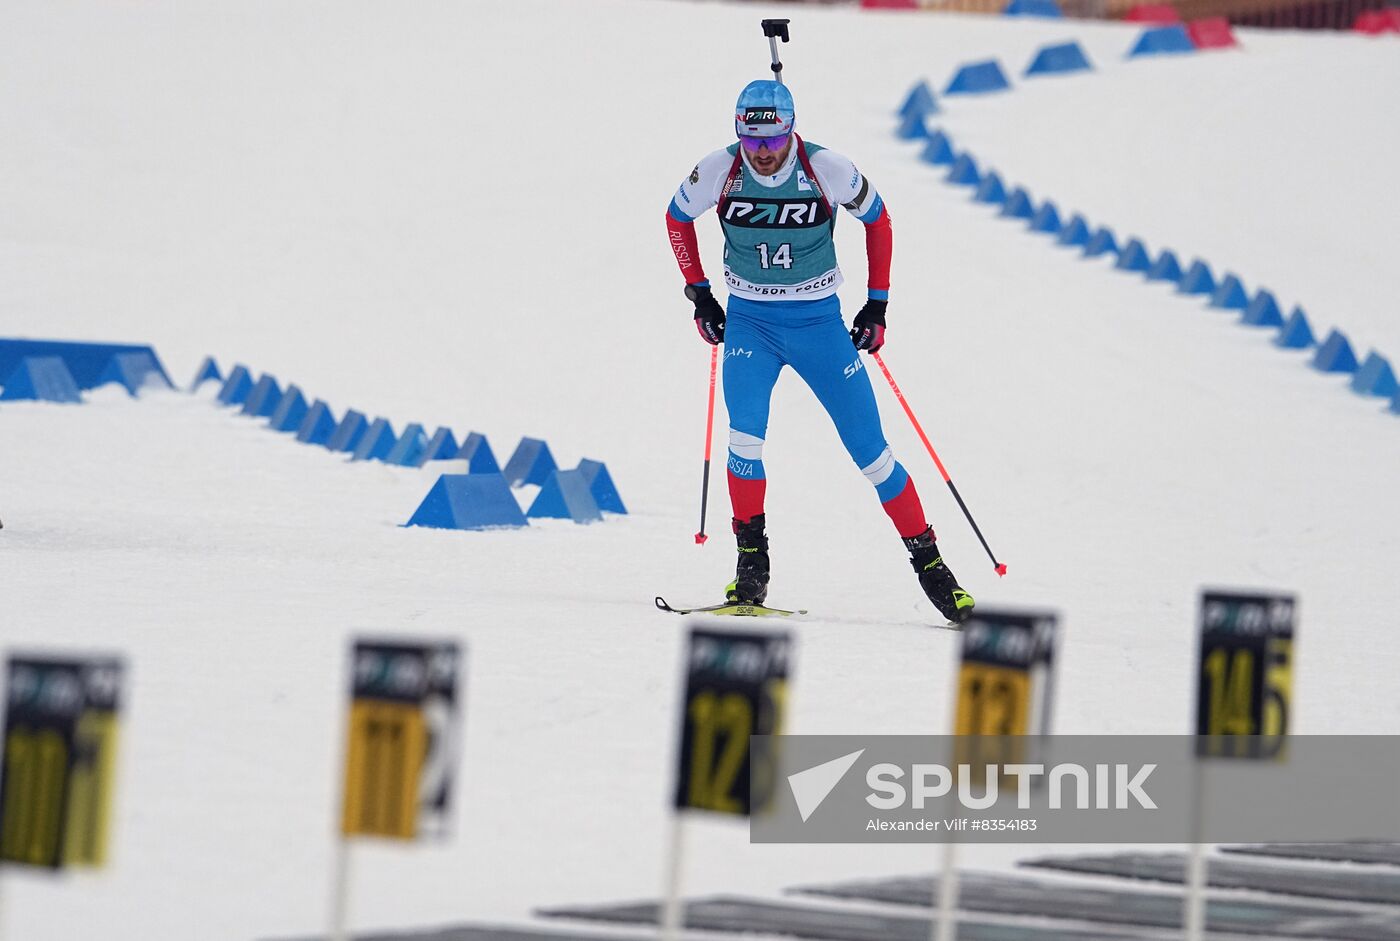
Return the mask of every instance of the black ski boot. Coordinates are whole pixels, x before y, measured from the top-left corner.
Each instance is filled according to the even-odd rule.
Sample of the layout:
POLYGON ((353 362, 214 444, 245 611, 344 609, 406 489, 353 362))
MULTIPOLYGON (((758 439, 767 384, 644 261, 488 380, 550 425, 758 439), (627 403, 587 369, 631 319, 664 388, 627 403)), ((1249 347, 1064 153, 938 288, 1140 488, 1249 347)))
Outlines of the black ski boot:
POLYGON ((738 554, 735 580, 726 587, 726 600, 735 603, 762 605, 767 595, 769 576, 768 541, 764 532, 765 514, 758 514, 745 524, 735 519, 732 523, 737 542, 738 554))
POLYGON ((918 576, 921 587, 939 612, 951 622, 960 623, 970 615, 975 603, 973 597, 959 586, 954 575, 943 562, 931 526, 917 536, 903 539, 904 544, 911 554, 911 564, 918 576))

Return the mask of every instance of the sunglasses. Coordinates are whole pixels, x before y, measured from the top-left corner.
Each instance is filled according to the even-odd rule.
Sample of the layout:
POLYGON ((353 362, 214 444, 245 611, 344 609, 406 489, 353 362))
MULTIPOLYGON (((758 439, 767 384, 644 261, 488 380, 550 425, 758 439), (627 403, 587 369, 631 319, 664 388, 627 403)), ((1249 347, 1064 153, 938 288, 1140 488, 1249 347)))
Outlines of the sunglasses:
POLYGON ((785 134, 769 137, 759 137, 740 135, 739 140, 744 149, 756 154, 761 148, 766 146, 771 153, 776 154, 786 146, 791 136, 791 132, 785 134))

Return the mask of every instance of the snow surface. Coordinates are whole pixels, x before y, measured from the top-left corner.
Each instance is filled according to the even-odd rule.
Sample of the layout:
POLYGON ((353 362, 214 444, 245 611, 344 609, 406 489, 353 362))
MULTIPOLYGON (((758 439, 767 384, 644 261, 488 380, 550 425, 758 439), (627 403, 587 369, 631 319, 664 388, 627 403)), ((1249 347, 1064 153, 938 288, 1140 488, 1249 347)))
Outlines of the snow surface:
MULTIPOLYGON (((732 95, 767 68, 760 16, 792 16, 794 41, 783 50, 805 135, 853 156, 889 200, 897 233, 888 360, 1010 576, 998 581, 887 390, 879 389, 891 443, 915 475, 949 561, 981 602, 1057 607, 1065 616, 1056 726, 1062 732, 1182 733, 1189 723, 1195 599, 1201 585, 1283 588, 1301 595, 1294 725, 1298 733, 1394 731, 1400 712, 1394 695, 1399 421, 1226 317, 1023 233, 949 186, 890 135, 893 109, 913 79, 993 54, 1023 64, 1037 45, 1078 36, 1100 64, 1135 35, 1122 26, 646 0, 300 1, 68 1, 3 7, 0 37, 0 334, 154 343, 178 380, 207 353, 269 371, 340 408, 485 432, 503 453, 524 433, 547 438, 560 461, 606 460, 632 516, 474 535, 400 528, 432 481, 419 471, 345 462, 187 395, 98 392, 82 407, 7 404, 0 411, 0 647, 121 650, 132 664, 114 865, 94 877, 6 873, 1 919, 10 938, 242 939, 311 934, 325 926, 348 639, 362 633, 458 636, 471 648, 457 838, 445 846, 358 848, 352 921, 361 928, 522 919, 536 906, 654 896, 659 891, 683 623, 652 612, 651 595, 703 601, 733 572, 717 481, 706 548, 693 546, 708 350, 696 339, 660 223, 666 200, 698 157, 728 140, 732 95)), ((1396 355, 1393 270, 1359 261, 1393 240, 1394 64, 1371 38, 1247 34, 1248 51, 1134 64, 948 108, 951 133, 1025 184, 1147 240, 1229 265, 1396 355), (1277 139, 1289 122, 1284 158, 1261 162, 1237 142, 1277 139), (1301 231, 1279 222, 1281 192, 1308 205, 1301 231), (1341 93, 1370 79, 1386 98, 1341 93), (1258 103, 1231 106, 1225 86, 1258 103)), ((890 527, 808 391, 788 374, 776 392, 768 451, 775 602, 806 606, 789 720, 792 733, 931 733, 947 730, 957 634, 916 626, 930 617, 890 527)), ((932 869, 938 847, 750 846, 742 825, 691 827, 687 891, 773 893, 792 884, 932 869)), ((861 232, 847 220, 837 232, 855 304, 864 279, 861 232)), ((970 864, 995 865, 1055 848, 966 850, 970 864)), ((707 265, 718 272, 720 238, 708 218, 700 226, 707 265)))
MULTIPOLYGON (((959 148, 966 148, 1037 198, 1055 200, 1062 213, 1080 211, 1095 225, 1111 225, 1121 238, 1141 237, 1153 254, 1172 248, 1185 268, 1195 256, 1205 259, 1220 278, 1226 270, 1239 274, 1251 294, 1264 286, 1274 292, 1286 318, 1295 303, 1303 305, 1321 338, 1333 326, 1348 333, 1361 359, 1371 347, 1400 362, 1400 269, 1390 261, 1400 230, 1400 193, 1385 168, 1400 165, 1400 123, 1385 116, 1397 113, 1400 61, 1395 42, 1366 42, 1351 34, 1240 30, 1241 49, 1196 55, 1124 59, 1122 32, 1086 35, 1083 42, 1096 71, 1051 77, 1013 78, 1015 93, 941 99, 942 120, 959 148)), ((1031 58, 1008 47, 1002 62, 1019 77, 1031 58)), ((930 80, 940 92, 948 79, 930 67, 930 80)), ((1082 28, 1074 23, 1061 28, 1067 39, 1082 28)))

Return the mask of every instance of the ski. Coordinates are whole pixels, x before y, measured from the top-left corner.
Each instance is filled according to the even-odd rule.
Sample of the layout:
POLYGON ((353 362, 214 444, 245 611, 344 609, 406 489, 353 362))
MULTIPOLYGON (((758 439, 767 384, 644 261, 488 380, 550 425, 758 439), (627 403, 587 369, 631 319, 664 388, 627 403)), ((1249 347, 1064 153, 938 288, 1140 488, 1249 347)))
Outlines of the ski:
MULTIPOLYGON (((655 600, 658 610, 678 615, 699 614, 712 614, 725 616, 782 617, 806 616, 809 612, 805 609, 791 610, 772 608, 759 605, 745 605, 726 602, 704 606, 685 608, 673 607, 658 595, 655 600)), ((917 620, 897 621, 876 617, 852 617, 830 616, 819 619, 831 623, 867 627, 922 627, 960 632, 965 628, 962 623, 950 621, 917 620)))
POLYGON ((768 607, 763 605, 728 602, 696 607, 673 607, 658 595, 655 599, 656 607, 662 611, 679 615, 698 614, 707 614, 727 616, 762 617, 782 617, 801 616, 809 613, 804 609, 791 610, 768 607))

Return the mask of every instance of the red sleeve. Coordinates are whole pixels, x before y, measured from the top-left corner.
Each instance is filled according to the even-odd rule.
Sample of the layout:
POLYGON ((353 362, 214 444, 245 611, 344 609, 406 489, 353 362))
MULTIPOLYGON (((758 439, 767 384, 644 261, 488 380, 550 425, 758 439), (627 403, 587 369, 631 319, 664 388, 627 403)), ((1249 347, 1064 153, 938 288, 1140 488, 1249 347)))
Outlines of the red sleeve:
POLYGON ((892 232, 890 216, 886 207, 882 206, 879 216, 872 222, 866 224, 866 246, 869 272, 868 289, 872 291, 888 291, 890 284, 890 269, 892 253, 892 232))
POLYGON ((701 264, 693 221, 684 221, 676 219, 669 210, 666 215, 667 227, 670 244, 681 272, 687 284, 694 284, 707 280, 701 264))

